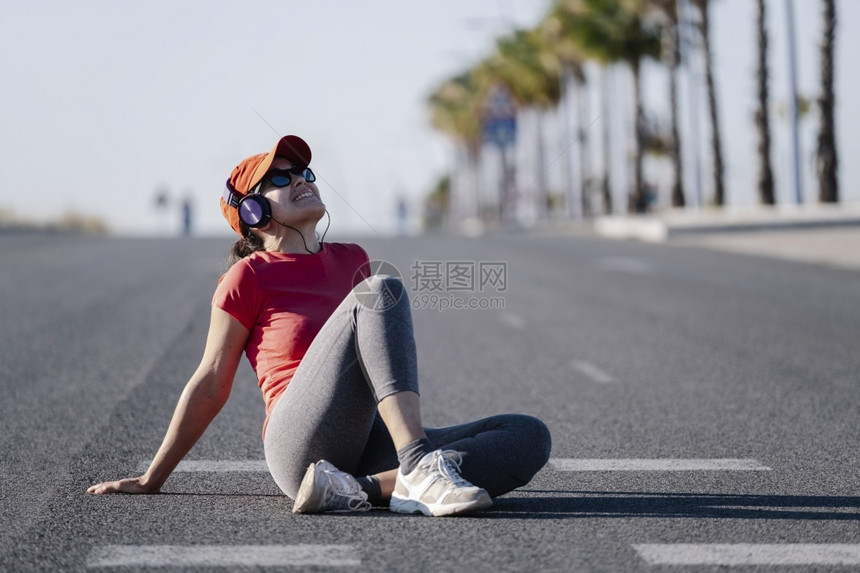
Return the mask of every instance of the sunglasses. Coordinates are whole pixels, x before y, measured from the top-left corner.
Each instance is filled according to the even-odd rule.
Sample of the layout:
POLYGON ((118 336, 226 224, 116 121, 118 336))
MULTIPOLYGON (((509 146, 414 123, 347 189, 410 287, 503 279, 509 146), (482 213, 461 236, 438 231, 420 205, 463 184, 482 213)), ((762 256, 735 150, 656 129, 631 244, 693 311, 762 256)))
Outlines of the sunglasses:
POLYGON ((284 170, 269 170, 262 179, 269 182, 276 187, 284 187, 290 185, 292 179, 292 175, 298 175, 303 177, 306 182, 314 182, 316 178, 312 170, 308 167, 294 167, 284 170))

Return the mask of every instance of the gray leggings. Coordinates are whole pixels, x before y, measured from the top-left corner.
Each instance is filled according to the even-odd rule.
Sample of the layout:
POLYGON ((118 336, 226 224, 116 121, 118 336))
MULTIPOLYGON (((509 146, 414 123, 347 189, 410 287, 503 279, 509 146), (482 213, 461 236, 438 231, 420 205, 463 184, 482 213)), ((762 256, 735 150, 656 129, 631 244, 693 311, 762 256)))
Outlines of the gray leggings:
MULTIPOLYGON (((403 391, 418 391, 417 364, 410 305, 407 294, 399 278, 375 275, 358 284, 336 309, 310 345, 293 378, 270 415, 264 443, 266 461, 275 483, 294 500, 307 465, 324 458, 342 470, 357 476, 374 474, 398 468, 399 464, 396 451, 389 433, 377 411, 377 403, 388 395, 403 391)), ((507 414, 449 427, 425 429, 433 448, 457 450, 463 455, 462 473, 465 478, 496 496, 526 484, 548 460, 551 440, 548 428, 539 420, 527 415, 507 414)))

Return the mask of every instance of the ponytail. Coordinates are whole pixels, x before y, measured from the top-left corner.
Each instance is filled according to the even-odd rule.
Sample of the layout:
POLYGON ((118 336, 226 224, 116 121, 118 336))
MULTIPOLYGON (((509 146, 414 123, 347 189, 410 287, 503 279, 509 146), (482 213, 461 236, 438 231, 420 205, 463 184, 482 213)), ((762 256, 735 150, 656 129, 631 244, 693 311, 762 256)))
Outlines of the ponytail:
POLYGON ((237 262, 255 252, 265 250, 263 239, 258 234, 253 232, 240 220, 240 226, 243 236, 232 246, 231 251, 228 256, 228 267, 232 266, 237 262))

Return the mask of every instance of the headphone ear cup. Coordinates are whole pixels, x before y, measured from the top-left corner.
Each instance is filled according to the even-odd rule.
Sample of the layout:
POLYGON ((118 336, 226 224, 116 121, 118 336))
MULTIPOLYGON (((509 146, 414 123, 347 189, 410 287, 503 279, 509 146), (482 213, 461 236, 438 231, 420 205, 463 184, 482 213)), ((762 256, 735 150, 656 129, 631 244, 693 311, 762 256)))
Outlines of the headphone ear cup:
POLYGON ((247 195, 241 199, 237 207, 239 216, 242 222, 250 228, 258 228, 266 226, 269 222, 271 218, 271 207, 269 201, 264 197, 257 195, 247 195))

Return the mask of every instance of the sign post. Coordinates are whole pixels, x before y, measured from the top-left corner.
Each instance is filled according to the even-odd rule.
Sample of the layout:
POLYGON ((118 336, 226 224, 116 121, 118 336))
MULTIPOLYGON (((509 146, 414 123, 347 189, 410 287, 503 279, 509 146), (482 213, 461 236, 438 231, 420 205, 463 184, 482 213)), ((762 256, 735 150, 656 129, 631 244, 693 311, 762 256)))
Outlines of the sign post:
POLYGON ((499 152, 501 163, 501 169, 499 189, 499 215, 502 220, 513 214, 515 200, 514 171, 509 165, 507 156, 509 148, 515 144, 517 133, 517 104, 510 91, 507 87, 501 84, 495 84, 488 92, 483 106, 482 119, 483 142, 496 146, 499 152))

